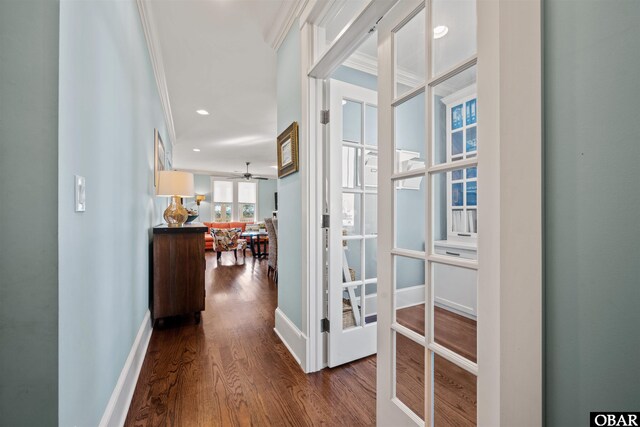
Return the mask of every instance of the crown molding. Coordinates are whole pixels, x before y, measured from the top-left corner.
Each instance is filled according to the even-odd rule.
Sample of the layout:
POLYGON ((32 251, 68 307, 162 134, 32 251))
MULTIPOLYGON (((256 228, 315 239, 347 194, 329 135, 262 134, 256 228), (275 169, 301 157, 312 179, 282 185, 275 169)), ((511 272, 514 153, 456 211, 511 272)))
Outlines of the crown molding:
MULTIPOLYGON (((376 58, 366 54, 356 51, 344 62, 345 66, 373 75, 377 76, 378 72, 378 62, 376 58)), ((424 84, 424 79, 420 78, 420 76, 402 69, 397 69, 397 82, 409 87, 416 87, 424 84)))
POLYGON ((156 82, 168 132, 168 137, 172 147, 175 147, 176 137, 175 128, 172 113, 162 54, 157 37, 157 32, 152 17, 152 13, 148 5, 149 0, 136 0, 137 5, 142 25, 154 75, 156 82))
POLYGON ((266 35, 265 40, 274 50, 278 50, 296 19, 299 18, 309 0, 296 0, 292 2, 287 2, 286 0, 282 0, 277 19, 271 29, 266 35))

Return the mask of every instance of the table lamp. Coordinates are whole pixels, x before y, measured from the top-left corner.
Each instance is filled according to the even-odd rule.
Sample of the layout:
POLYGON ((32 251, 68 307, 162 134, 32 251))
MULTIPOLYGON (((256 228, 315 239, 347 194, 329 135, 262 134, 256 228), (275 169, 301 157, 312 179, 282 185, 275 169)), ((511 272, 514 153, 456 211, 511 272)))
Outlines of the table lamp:
POLYGON ((159 176, 156 196, 172 197, 172 201, 164 212, 163 216, 169 227, 182 227, 188 218, 188 213, 181 202, 181 198, 194 197, 194 178, 192 173, 177 171, 159 171, 159 176))

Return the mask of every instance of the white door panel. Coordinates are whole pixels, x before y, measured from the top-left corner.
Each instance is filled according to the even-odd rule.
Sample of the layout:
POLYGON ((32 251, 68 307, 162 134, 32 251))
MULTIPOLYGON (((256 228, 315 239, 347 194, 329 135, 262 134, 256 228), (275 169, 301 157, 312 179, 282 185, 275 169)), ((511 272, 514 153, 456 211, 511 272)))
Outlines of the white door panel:
POLYGON ((377 94, 373 91, 339 81, 330 80, 330 108, 331 112, 329 146, 329 208, 330 216, 329 239, 329 313, 330 327, 328 353, 328 364, 332 367, 374 354, 376 350, 376 314, 372 309, 377 310, 375 304, 377 281, 375 259, 377 240, 377 226, 375 216, 377 206, 373 206, 377 192, 377 149, 367 131, 370 120, 377 120, 377 116, 365 113, 377 105, 377 94))

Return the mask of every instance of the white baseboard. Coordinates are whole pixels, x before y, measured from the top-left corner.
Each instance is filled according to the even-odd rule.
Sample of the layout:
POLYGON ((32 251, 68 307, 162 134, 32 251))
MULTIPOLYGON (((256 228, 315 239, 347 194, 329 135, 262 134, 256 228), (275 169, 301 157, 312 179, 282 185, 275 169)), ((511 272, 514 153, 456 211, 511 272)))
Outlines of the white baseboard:
POLYGON ((278 308, 275 310, 275 332, 297 362, 306 373, 306 348, 307 336, 301 332, 293 322, 278 308))
POLYGON ((99 425, 101 427, 107 427, 122 426, 126 418, 146 352, 152 333, 152 325, 150 319, 150 312, 147 310, 134 342, 106 408, 99 425))
MULTIPOLYGON (((425 300, 425 285, 420 285, 399 289, 396 293, 397 308, 405 308, 420 304, 424 304, 425 300)), ((366 311, 365 316, 377 314, 377 294, 366 295, 366 311)))
POLYGON ((474 320, 478 319, 477 318, 473 310, 473 308, 465 306, 443 298, 435 298, 434 305, 441 308, 445 309, 467 318, 474 320))

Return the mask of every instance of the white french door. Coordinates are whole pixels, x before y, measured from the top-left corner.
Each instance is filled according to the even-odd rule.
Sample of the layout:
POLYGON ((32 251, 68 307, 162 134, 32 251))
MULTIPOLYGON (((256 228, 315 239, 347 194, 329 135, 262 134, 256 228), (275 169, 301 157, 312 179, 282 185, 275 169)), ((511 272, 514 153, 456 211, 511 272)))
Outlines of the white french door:
POLYGON ((378 160, 377 143, 377 95, 374 91, 331 79, 329 83, 331 117, 328 146, 329 164, 329 208, 330 216, 328 250, 328 313, 330 324, 328 344, 328 366, 333 367, 376 353, 377 295, 377 164, 378 160))
POLYGON ((377 416, 379 425, 475 426, 477 422, 477 358, 478 228, 479 146, 477 135, 479 105, 476 90, 476 0, 419 2, 404 0, 388 13, 378 28, 379 147, 378 348, 377 416))

